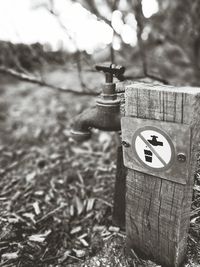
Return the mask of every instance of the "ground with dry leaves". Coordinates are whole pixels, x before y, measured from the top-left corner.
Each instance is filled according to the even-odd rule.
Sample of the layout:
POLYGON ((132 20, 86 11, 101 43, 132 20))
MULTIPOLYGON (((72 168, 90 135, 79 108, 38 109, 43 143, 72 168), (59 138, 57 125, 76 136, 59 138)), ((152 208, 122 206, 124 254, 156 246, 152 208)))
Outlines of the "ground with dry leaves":
MULTIPOLYGON (((16 266, 27 267, 36 266, 40 267, 69 266, 95 267, 100 266, 117 266, 121 267, 136 266, 157 266, 151 262, 139 259, 133 251, 132 259, 125 256, 125 249, 124 245, 125 235, 120 229, 112 225, 112 202, 116 165, 116 144, 115 135, 96 131, 90 141, 80 145, 74 144, 70 138, 70 125, 75 115, 83 110, 92 102, 90 97, 78 97, 71 94, 59 93, 54 90, 12 80, 8 81, 6 77, 1 77, 0 97, 0 150, 1 154, 0 161, 0 225, 1 229, 0 236, 0 251, 1 259, 0 266, 16 266)), ((200 259, 199 241, 200 237, 200 218, 199 214, 200 180, 197 173, 190 232, 187 266, 197 266, 200 259)), ((76 72, 64 69, 59 71, 49 72, 47 76, 50 82, 62 84, 66 87, 80 89, 76 72)), ((88 83, 96 87, 101 78, 92 74, 87 74, 88 83)))
MULTIPOLYGON (((79 266, 86 260, 97 254, 103 246, 105 240, 116 238, 123 242, 125 233, 119 233, 119 229, 112 226, 111 218, 112 202, 115 172, 115 140, 114 135, 96 132, 92 140, 81 145, 77 145, 70 140, 70 125, 75 115, 87 107, 91 99, 87 97, 76 97, 71 94, 61 94, 47 88, 40 88, 34 85, 12 81, 8 83, 2 77, 0 109, 1 109, 0 123, 1 131, 0 149, 1 153, 0 164, 0 171, 1 175, 0 186, 1 215, 0 222, 1 229, 0 240, 1 266, 71 266, 79 266)), ((73 85, 78 84, 75 73, 71 78, 73 85)), ((58 77, 57 73, 53 73, 49 78, 58 77)), ((123 246, 116 251, 123 250, 123 246)))

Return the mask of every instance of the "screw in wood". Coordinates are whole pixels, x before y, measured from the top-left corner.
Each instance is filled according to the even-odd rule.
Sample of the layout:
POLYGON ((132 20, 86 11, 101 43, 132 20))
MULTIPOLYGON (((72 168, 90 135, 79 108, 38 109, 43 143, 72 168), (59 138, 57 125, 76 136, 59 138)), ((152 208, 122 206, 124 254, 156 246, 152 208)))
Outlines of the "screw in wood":
POLYGON ((177 156, 177 160, 180 162, 185 162, 186 160, 186 155, 183 153, 179 153, 177 156))
POLYGON ((122 141, 122 145, 125 147, 130 147, 130 144, 128 142, 124 141, 122 141))

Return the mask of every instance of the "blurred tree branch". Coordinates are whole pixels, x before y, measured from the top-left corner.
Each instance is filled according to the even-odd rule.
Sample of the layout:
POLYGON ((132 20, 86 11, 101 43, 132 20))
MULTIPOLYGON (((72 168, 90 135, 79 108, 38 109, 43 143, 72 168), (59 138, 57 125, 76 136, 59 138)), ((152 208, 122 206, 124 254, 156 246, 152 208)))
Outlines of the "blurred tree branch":
POLYGON ((58 91, 59 92, 67 93, 71 93, 75 95, 86 96, 94 96, 98 95, 98 93, 94 91, 89 90, 77 91, 74 90, 69 88, 66 88, 55 86, 46 82, 47 81, 42 80, 30 75, 28 75, 24 73, 19 72, 10 68, 7 68, 3 66, 0 66, 0 73, 8 75, 22 81, 30 83, 35 84, 53 89, 58 91))
MULTIPOLYGON (((76 91, 72 89, 68 88, 61 87, 50 84, 45 81, 34 76, 29 75, 24 73, 19 72, 13 69, 2 66, 0 66, 0 73, 3 74, 8 75, 21 81, 39 85, 39 86, 46 87, 53 89, 61 93, 70 93, 74 95, 81 96, 97 96, 101 93, 96 91, 95 92, 95 88, 93 91, 91 90, 76 91)), ((142 75, 140 76, 124 76, 124 79, 120 80, 122 81, 130 79, 135 80, 137 80, 147 78, 146 76, 142 75)), ((157 77, 153 77, 152 79, 156 80, 160 82, 165 83, 166 81, 157 77)), ((124 89, 122 89, 116 93, 120 93, 119 94, 124 92, 124 89)), ((152 77, 151 76, 147 76, 150 78, 152 77)))
MULTIPOLYGON (((113 65, 115 62, 115 52, 113 47, 114 41, 114 40, 116 33, 113 26, 112 27, 112 23, 111 22, 112 31, 113 29, 113 34, 112 41, 110 47, 110 60, 113 65)), ((113 15, 114 9, 115 11, 118 7, 118 3, 119 5, 120 0, 115 0, 113 3, 112 2, 110 7, 113 15)), ((109 1, 110 0, 106 1, 109 2, 109 1)))
POLYGON ((137 23, 137 35, 139 50, 142 62, 144 77, 148 77, 149 78, 154 79, 161 82, 165 84, 169 84, 169 83, 166 79, 153 75, 148 72, 148 63, 147 59, 145 46, 142 38, 142 34, 144 30, 145 22, 146 19, 145 18, 143 14, 142 7, 142 0, 134 0, 133 3, 133 8, 135 15, 135 16, 137 23))
POLYGON ((85 8, 95 15, 96 15, 98 19, 103 21, 111 27, 112 27, 111 20, 110 20, 101 14, 96 5, 95 0, 81 0, 75 1, 77 0, 71 0, 75 3, 78 2, 85 8))
POLYGON ((84 89, 86 86, 83 80, 82 73, 81 57, 81 53, 76 42, 72 36, 70 35, 69 31, 65 25, 62 22, 59 17, 59 14, 56 13, 54 9, 54 1, 52 0, 50 2, 50 8, 46 7, 47 10, 50 14, 54 16, 59 24, 59 25, 64 31, 67 36, 72 42, 76 50, 76 63, 78 74, 79 79, 81 87, 84 89))
MULTIPOLYGON (((132 1, 131 7, 134 13, 135 13, 135 17, 137 22, 137 34, 139 51, 142 62, 143 74, 138 78, 143 78, 147 77, 156 80, 165 84, 166 84, 170 83, 165 79, 154 75, 149 73, 148 67, 148 63, 146 53, 145 47, 144 43, 142 39, 142 34, 145 26, 146 20, 146 19, 143 14, 141 0, 136 0, 132 1)), ((113 47, 113 41, 115 36, 119 36, 121 40, 122 39, 121 35, 115 31, 115 30, 112 25, 112 21, 110 18, 110 20, 101 13, 95 0, 87 1, 89 0, 79 0, 78 2, 85 8, 95 15, 96 15, 98 19, 103 21, 109 25, 113 30, 113 38, 110 49, 110 56, 111 62, 115 62, 115 53, 113 47)), ((112 15, 113 11, 117 9, 120 2, 120 0, 104 0, 105 3, 109 9, 112 15)), ((130 77, 134 79, 139 77, 130 77)), ((77 2, 75 1, 73 0, 73 2, 77 2)))
MULTIPOLYGON (((85 0, 78 0, 79 3, 85 8, 97 17, 97 19, 104 22, 112 28, 113 32, 113 36, 112 41, 110 47, 110 61, 113 63, 115 63, 115 55, 114 51, 113 46, 114 37, 116 36, 120 38, 122 41, 122 38, 120 34, 116 31, 112 25, 112 13, 119 8, 118 7, 120 0, 106 0, 105 3, 109 9, 111 13, 111 19, 109 19, 102 14, 101 13, 98 8, 98 6, 95 1, 96 0, 89 0, 91 1, 85 0)), ((76 0, 72 0, 73 2, 77 2, 76 0)))
POLYGON ((137 36, 139 48, 140 54, 142 61, 144 75, 147 75, 148 71, 146 70, 148 69, 147 64, 146 53, 144 43, 143 45, 142 35, 144 28, 144 24, 145 18, 142 11, 142 5, 141 0, 137 0, 133 1, 133 9, 135 13, 135 17, 137 22, 137 36))
MULTIPOLYGON (((158 2, 163 4, 159 11, 149 18, 144 17, 142 6, 142 0, 135 0, 131 1, 125 0, 92 0, 71 0, 71 2, 79 3, 90 12, 96 16, 97 20, 102 21, 111 27, 113 31, 113 37, 119 37, 123 48, 116 52, 113 48, 113 40, 109 47, 109 55, 107 48, 104 54, 100 55, 94 55, 93 60, 96 56, 97 60, 108 60, 108 56, 111 62, 127 65, 129 69, 130 76, 124 78, 135 79, 150 78, 166 84, 178 81, 178 75, 181 82, 194 84, 194 82, 199 81, 200 43, 200 25, 199 20, 200 8, 200 4, 199 0, 189 1, 191 0, 185 0, 185 4, 182 0, 177 0, 173 2, 167 0, 158 2), (131 26, 134 31, 136 24, 135 19, 137 22, 137 45, 133 46, 125 40, 122 29, 124 25, 131 26), (119 22, 119 29, 117 23, 112 25, 112 15, 114 10, 118 10, 122 13, 118 13, 115 20, 119 22), (189 81, 182 73, 187 73, 189 81), (169 2, 167 8, 163 3, 165 2, 169 2), (196 70, 196 81, 194 78, 194 70, 196 70), (120 28, 120 22, 122 27, 120 28)), ((68 38, 73 44, 77 51, 76 56, 76 66, 79 80, 84 93, 86 88, 84 73, 86 70, 84 65, 86 57, 80 48, 68 26, 62 18, 62 13, 58 14, 55 0, 49 0, 50 4, 43 7, 53 16, 68 38)), ((26 70, 30 60, 27 54, 32 52, 26 51, 22 49, 22 56, 18 58, 16 55, 15 65, 7 64, 7 55, 2 65, 8 68, 7 74, 13 75, 12 71, 16 72, 14 76, 17 78, 17 74, 19 79, 24 78, 28 81, 53 88, 57 86, 47 85, 42 78, 31 77, 26 70)), ((63 62, 68 61, 63 56, 63 62)), ((87 65, 91 67, 92 61, 87 65)), ((12 58, 15 58, 15 51, 12 58)), ((41 57, 36 54, 39 60, 41 57)))

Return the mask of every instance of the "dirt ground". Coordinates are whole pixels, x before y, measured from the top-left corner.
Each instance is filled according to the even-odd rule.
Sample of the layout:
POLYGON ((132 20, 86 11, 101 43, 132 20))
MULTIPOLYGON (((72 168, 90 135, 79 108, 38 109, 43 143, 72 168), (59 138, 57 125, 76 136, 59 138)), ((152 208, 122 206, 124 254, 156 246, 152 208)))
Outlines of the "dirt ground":
MULTIPOLYGON (((0 150, 1 154, 0 161, 0 225, 1 229, 0 236, 0 251, 1 259, 0 266, 28 266, 48 267, 63 266, 101 267, 157 266, 152 262, 139 259, 133 252, 132 258, 125 257, 125 233, 118 228, 112 225, 113 192, 116 167, 116 144, 115 135, 102 132, 95 131, 91 140, 81 144, 75 144, 70 137, 70 126, 73 121, 73 117, 94 102, 90 97, 79 97, 72 94, 60 93, 51 89, 7 79, 7 77, 1 77, 0 94, 0 150)), ((197 175, 194 198, 187 259, 186 266, 200 266, 199 234, 200 228, 198 211, 199 205, 197 200, 200 195, 197 175)), ((52 71, 44 74, 48 82, 67 87, 80 89, 77 73, 64 69, 57 71, 52 71)), ((86 74, 86 83, 95 88, 101 80, 101 76, 92 74, 86 74)))

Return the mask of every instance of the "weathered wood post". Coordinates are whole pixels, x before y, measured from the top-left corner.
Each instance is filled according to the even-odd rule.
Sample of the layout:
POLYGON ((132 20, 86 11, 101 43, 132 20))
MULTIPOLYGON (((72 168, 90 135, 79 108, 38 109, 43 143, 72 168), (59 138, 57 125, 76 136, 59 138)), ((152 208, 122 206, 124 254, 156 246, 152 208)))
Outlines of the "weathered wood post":
POLYGON ((133 85, 127 86, 125 94, 125 116, 122 120, 122 132, 124 163, 128 170, 126 186, 126 218, 127 246, 160 264, 164 266, 180 266, 184 259, 187 242, 187 233, 189 225, 190 209, 192 197, 195 168, 197 164, 197 154, 200 149, 200 88, 180 88, 168 86, 156 85, 141 83, 134 83, 133 85))

